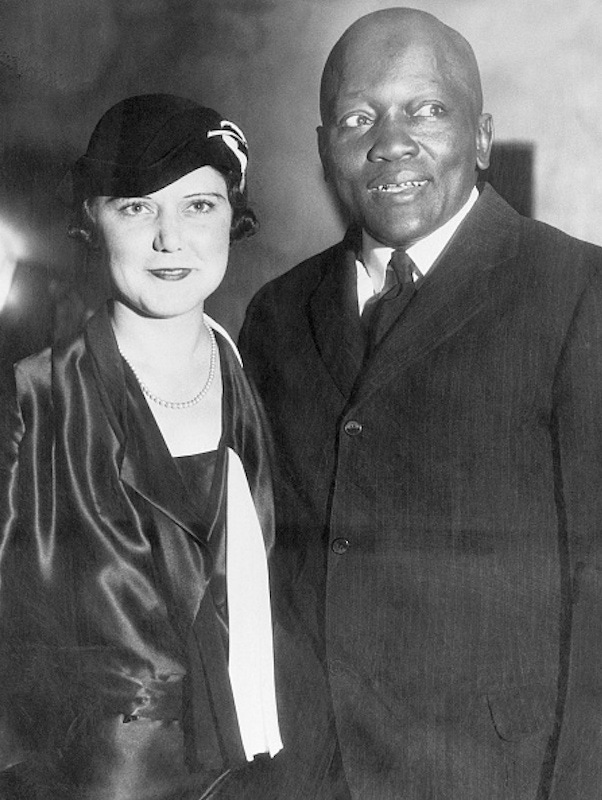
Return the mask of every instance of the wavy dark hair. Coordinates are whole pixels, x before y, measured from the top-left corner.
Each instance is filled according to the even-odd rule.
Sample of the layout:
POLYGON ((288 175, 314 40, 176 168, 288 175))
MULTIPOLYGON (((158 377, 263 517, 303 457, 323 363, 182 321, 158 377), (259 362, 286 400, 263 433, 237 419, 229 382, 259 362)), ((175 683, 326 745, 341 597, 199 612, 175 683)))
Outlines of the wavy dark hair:
POLYGON ((230 237, 231 242, 237 241, 251 236, 255 234, 259 227, 259 222, 253 210, 248 206, 246 191, 242 192, 240 190, 237 176, 230 172, 224 171, 217 169, 224 177, 226 181, 228 196, 233 212, 230 237))

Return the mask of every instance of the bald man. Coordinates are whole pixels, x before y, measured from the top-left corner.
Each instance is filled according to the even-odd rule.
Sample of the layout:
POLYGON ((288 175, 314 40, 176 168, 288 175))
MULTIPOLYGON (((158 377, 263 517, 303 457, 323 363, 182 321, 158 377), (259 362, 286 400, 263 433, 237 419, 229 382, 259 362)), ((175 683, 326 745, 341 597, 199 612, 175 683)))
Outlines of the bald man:
POLYGON ((387 800, 600 800, 602 783, 602 250, 517 214, 487 185, 476 184, 479 170, 488 166, 492 139, 491 116, 483 112, 479 74, 472 49, 459 34, 424 12, 396 7, 369 14, 351 26, 333 48, 323 73, 318 141, 324 172, 350 219, 346 239, 265 286, 251 303, 241 338, 244 359, 265 403, 276 441, 279 530, 277 556, 300 614, 326 664, 335 730, 329 773, 308 797, 387 800))

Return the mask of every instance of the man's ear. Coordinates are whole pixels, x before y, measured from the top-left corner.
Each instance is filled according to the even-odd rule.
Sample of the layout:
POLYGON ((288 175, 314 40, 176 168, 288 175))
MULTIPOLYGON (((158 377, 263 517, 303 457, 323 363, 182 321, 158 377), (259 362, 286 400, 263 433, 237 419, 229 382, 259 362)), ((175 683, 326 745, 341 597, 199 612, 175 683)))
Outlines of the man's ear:
POLYGON ((489 167, 492 143, 494 138, 494 133, 493 120, 491 114, 483 113, 479 117, 476 135, 477 163, 478 167, 483 170, 489 167))

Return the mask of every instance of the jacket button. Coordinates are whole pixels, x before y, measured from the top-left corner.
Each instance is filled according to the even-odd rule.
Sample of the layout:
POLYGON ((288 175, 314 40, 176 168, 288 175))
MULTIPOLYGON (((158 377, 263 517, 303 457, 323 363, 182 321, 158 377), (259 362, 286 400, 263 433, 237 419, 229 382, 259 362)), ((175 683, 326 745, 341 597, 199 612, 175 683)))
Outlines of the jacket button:
POLYGON ((332 541, 331 548, 335 554, 340 555, 346 553, 350 546, 349 540, 342 538, 337 538, 332 541))
POLYGON ((348 420, 344 426, 344 430, 346 434, 353 437, 358 435, 362 432, 363 428, 362 424, 355 420, 348 420))

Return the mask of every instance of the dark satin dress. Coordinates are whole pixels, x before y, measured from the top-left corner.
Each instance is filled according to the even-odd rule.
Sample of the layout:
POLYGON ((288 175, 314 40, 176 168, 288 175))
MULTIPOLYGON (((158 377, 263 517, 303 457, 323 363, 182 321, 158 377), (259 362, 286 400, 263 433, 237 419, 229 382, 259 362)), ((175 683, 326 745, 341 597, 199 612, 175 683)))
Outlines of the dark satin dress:
POLYGON ((193 502, 199 504, 199 513, 214 520, 208 539, 213 562, 212 577, 190 632, 187 650, 189 670, 183 686, 182 723, 184 727, 187 758, 193 770, 201 770, 212 754, 205 752, 206 744, 216 738, 225 739, 228 728, 237 724, 229 699, 212 677, 227 668, 228 654, 228 626, 226 584, 225 531, 225 498, 220 477, 224 469, 224 448, 219 450, 175 458, 176 464, 193 502), (224 724, 224 709, 229 710, 229 724, 224 724))
POLYGON ((271 489, 261 412, 231 347, 218 336, 223 384, 223 434, 217 452, 178 459, 171 456, 137 384, 123 364, 105 310, 90 320, 82 337, 22 362, 0 387, 0 800, 199 800, 217 779, 220 788, 207 797, 230 798, 227 786, 254 767, 245 760, 228 673, 224 564, 224 548, 228 452, 232 450, 241 458, 268 549, 273 541, 271 489))

